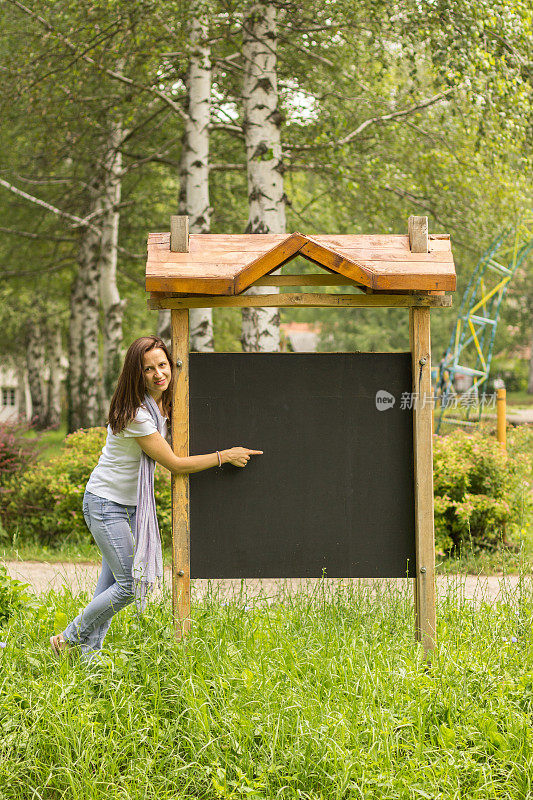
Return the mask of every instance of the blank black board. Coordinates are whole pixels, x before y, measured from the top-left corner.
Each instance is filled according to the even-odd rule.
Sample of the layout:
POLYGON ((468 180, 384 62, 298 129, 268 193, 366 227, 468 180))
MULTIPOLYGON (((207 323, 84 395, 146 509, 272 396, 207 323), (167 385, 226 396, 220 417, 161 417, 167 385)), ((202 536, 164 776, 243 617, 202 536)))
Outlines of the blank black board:
POLYGON ((195 353, 190 356, 190 454, 207 453, 237 445, 264 450, 264 455, 252 457, 245 469, 229 465, 190 475, 191 539, 191 578, 390 577, 414 576, 414 479, 412 410, 402 407, 402 393, 411 393, 411 355, 407 353, 307 353, 303 354, 195 353), (377 408, 376 394, 384 391, 395 399, 377 408))

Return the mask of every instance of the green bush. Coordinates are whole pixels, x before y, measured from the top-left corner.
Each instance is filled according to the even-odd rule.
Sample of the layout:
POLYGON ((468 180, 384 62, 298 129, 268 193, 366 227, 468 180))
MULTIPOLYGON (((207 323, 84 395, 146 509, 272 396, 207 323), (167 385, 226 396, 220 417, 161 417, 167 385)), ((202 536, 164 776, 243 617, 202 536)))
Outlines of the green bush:
MULTIPOLYGON (((531 494, 528 479, 531 472, 531 456, 522 450, 518 451, 513 446, 513 433, 509 433, 510 441, 509 453, 505 453, 495 438, 484 436, 477 431, 471 435, 459 430, 446 436, 434 436, 435 548, 443 554, 461 550, 465 545, 476 553, 482 550, 495 550, 500 543, 512 546, 519 532, 525 525, 531 509, 531 494)), ((519 432, 518 436, 525 440, 525 432, 519 432)))
MULTIPOLYGON (((65 438, 61 452, 48 460, 35 463, 5 481, 3 500, 0 513, 3 526, 10 537, 17 531, 19 541, 40 543, 52 546, 67 542, 91 541, 91 535, 83 518, 82 502, 86 484, 105 443, 106 431, 103 427, 79 430, 65 438)), ((164 541, 170 541, 171 500, 170 495, 170 477, 167 471, 157 465, 155 473, 155 491, 157 510, 161 533, 164 541)))

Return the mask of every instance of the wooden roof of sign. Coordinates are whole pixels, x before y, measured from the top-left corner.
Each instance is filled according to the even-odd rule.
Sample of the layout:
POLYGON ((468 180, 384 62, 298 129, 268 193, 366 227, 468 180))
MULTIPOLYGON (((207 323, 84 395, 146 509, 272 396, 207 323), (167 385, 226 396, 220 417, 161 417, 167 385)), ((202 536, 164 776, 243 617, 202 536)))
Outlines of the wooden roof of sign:
POLYGON ((238 295, 262 278, 297 256, 302 256, 329 272, 349 279, 369 291, 416 292, 454 291, 456 287, 456 276, 449 234, 433 234, 428 237, 428 252, 411 252, 408 235, 304 235, 299 233, 287 234, 190 234, 188 252, 175 252, 170 249, 170 233, 149 233, 146 273, 146 291, 166 293, 217 295, 238 295))

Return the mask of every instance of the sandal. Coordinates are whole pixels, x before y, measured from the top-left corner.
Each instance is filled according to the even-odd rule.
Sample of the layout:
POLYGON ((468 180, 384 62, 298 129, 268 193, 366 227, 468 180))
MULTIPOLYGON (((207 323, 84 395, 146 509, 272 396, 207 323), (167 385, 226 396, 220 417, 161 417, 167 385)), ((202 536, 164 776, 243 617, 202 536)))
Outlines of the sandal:
POLYGON ((68 645, 67 641, 63 637, 61 633, 50 637, 50 642, 52 650, 56 657, 60 657, 62 651, 66 649, 68 645))

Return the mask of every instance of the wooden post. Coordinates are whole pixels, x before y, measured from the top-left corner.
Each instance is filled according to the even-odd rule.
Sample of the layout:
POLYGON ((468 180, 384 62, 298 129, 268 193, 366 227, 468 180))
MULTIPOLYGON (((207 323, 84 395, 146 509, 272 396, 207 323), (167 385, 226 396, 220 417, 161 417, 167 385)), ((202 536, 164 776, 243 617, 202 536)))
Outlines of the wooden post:
MULTIPOLYGON (((433 408, 433 397, 431 379, 430 308, 411 308, 409 314, 410 347, 412 358, 413 424, 415 509, 415 544, 416 560, 415 597, 415 633, 417 640, 422 642, 426 654, 436 646, 436 615, 433 492, 432 420, 433 408)), ((428 252, 428 218, 410 216, 408 223, 411 252, 428 252)))
POLYGON ((170 221, 170 250, 173 252, 189 252, 189 221, 188 216, 171 216, 170 221))
POLYGON ((506 388, 497 388, 497 437, 498 441, 504 450, 506 450, 506 388))
MULTIPOLYGON (((172 582, 173 616, 177 640, 190 631, 190 526, 189 503, 189 474, 175 475, 171 480, 172 512, 172 582)), ((172 446, 175 454, 182 457, 189 456, 189 322, 187 309, 171 310, 171 328, 172 358, 176 368, 176 379, 174 384, 172 402, 172 446)))
POLYGON ((409 241, 411 252, 424 253, 429 253, 428 246, 429 241, 428 236, 428 217, 416 216, 410 216, 408 220, 408 229, 409 241))
MULTIPOLYGON (((172 509, 172 582, 173 616, 176 635, 178 641, 190 631, 190 523, 189 500, 189 474, 172 476, 171 483, 172 509)), ((172 446, 175 454, 182 457, 189 456, 189 309, 171 309, 171 339, 172 357, 176 370, 176 379, 174 383, 172 399, 172 446)), ((189 252, 188 223, 188 216, 172 216, 171 221, 171 250, 178 252, 189 252)))

